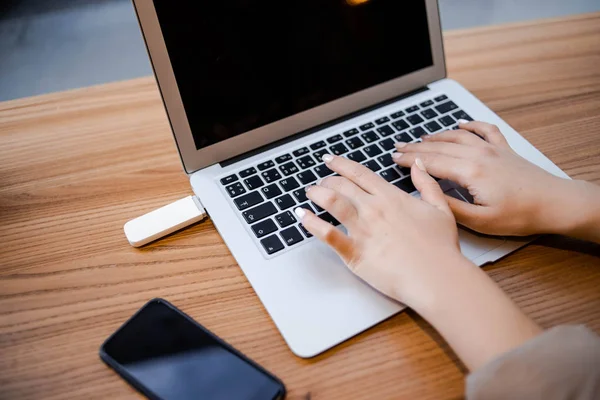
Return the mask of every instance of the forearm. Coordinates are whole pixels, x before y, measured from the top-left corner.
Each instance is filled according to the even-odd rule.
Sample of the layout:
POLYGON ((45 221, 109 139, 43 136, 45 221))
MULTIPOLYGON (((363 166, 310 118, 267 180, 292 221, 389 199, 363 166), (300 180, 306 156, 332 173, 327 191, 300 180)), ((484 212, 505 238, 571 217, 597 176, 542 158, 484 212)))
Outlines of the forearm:
POLYGON ((593 242, 600 243, 600 186, 594 184, 590 182, 578 180, 564 181, 560 184, 561 187, 559 197, 555 199, 547 199, 546 204, 542 212, 540 225, 547 227, 543 233, 550 233, 559 234, 593 242))
POLYGON ((453 265, 442 266, 441 273, 428 285, 430 296, 422 296, 411 307, 427 320, 445 339, 469 369, 474 370, 502 354, 520 345, 540 333, 541 329, 517 307, 515 303, 479 268, 466 259, 454 261, 453 265))

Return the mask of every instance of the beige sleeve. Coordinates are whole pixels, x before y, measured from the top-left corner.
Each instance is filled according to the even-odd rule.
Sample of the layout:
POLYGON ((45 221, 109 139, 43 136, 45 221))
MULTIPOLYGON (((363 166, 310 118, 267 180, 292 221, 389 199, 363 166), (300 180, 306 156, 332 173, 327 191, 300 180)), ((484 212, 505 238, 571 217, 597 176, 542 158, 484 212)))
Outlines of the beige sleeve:
POLYGON ((559 326, 549 330, 519 347, 497 358, 469 375, 466 382, 466 398, 470 400, 517 399, 543 399, 551 400, 560 399, 585 400, 600 399, 600 339, 594 332, 583 326, 559 326))

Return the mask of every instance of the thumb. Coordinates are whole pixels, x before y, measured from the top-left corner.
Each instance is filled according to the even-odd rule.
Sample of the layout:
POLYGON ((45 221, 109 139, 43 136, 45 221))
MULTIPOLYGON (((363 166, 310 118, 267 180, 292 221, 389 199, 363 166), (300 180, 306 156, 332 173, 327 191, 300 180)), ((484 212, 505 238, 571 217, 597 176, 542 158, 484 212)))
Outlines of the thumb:
POLYGON ((445 195, 447 203, 454 215, 458 223, 468 228, 481 232, 482 227, 489 218, 488 211, 485 207, 476 205, 445 195))
POLYGON ((443 192, 439 185, 434 178, 429 175, 423 162, 420 158, 416 158, 415 162, 411 168, 411 178, 415 186, 420 193, 422 200, 430 204, 446 214, 453 217, 453 215, 443 192))

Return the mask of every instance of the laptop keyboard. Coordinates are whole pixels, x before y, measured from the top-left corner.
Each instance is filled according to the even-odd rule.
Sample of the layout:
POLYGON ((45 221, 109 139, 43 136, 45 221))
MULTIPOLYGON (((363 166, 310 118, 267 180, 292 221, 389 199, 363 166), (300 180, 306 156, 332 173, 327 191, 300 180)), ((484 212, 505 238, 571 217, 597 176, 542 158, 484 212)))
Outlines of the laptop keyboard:
POLYGON ((306 198, 305 187, 334 173, 321 160, 322 156, 328 153, 346 157, 364 165, 403 191, 411 193, 416 190, 410 178, 410 169, 397 166, 390 155, 395 151, 395 142, 416 142, 423 135, 456 128, 458 119, 473 120, 444 94, 434 98, 378 118, 372 121, 316 141, 308 146, 301 147, 220 178, 220 182, 235 208, 252 233, 257 244, 268 257, 310 239, 312 235, 299 223, 293 210, 297 207, 303 207, 313 212, 325 221, 335 226, 340 224, 333 216, 306 198))

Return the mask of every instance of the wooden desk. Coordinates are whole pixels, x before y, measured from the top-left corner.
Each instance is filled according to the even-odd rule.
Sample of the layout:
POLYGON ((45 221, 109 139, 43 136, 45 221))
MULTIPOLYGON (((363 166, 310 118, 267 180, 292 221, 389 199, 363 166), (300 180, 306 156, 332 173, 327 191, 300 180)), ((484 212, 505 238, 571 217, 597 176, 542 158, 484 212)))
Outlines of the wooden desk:
MULTIPOLYGON (((209 220, 138 251, 127 245, 121 226, 130 219, 192 192, 183 173, 154 80, 142 79, 0 103, 0 398, 131 398, 136 393, 98 360, 97 351, 102 341, 149 298, 160 296, 166 298, 284 380, 291 399, 367 398, 450 399, 462 397, 464 371, 434 331, 413 312, 402 313, 312 360, 299 359, 291 353, 209 220)), ((572 177, 600 182, 600 13, 562 19, 446 33, 449 76, 458 80, 495 110, 572 177)), ((583 323, 600 332, 600 266, 599 247, 548 236, 485 269, 529 314, 545 327, 567 323, 583 323)))

